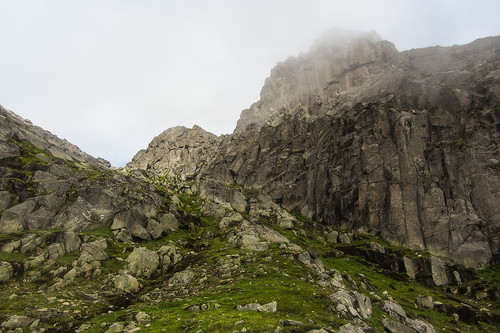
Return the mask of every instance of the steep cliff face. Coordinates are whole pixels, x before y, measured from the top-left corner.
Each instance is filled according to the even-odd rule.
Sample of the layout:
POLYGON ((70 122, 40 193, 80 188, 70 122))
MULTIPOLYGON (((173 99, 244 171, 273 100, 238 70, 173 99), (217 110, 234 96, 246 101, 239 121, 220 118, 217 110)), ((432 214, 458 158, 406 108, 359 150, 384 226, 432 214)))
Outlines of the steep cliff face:
MULTIPOLYGON (((262 90, 261 100, 243 112, 233 135, 198 144, 210 150, 210 154, 190 154, 187 160, 196 160, 197 176, 262 189, 288 209, 298 211, 322 223, 379 234, 396 243, 416 249, 424 249, 471 267, 486 267, 499 252, 500 210, 500 159, 498 147, 500 124, 500 38, 485 38, 464 46, 438 47, 399 52, 390 43, 380 40, 375 34, 354 34, 340 37, 330 32, 314 45, 310 52, 276 65, 262 90)), ((129 167, 151 168, 151 163, 139 164, 140 156, 129 167)))

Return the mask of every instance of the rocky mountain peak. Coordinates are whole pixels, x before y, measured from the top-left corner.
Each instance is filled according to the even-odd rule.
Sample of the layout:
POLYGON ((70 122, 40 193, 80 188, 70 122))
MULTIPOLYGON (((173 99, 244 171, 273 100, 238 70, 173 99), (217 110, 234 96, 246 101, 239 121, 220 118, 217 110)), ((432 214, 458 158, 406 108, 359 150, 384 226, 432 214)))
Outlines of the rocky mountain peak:
POLYGON ((234 133, 240 133, 247 125, 254 124, 261 125, 278 123, 283 116, 298 115, 304 118, 313 118, 327 113, 338 104, 342 95, 347 96, 355 92, 355 88, 371 84, 375 79, 376 75, 389 66, 388 61, 398 53, 393 44, 381 40, 375 32, 367 33, 346 31, 339 29, 333 29, 323 34, 313 45, 308 52, 295 57, 290 57, 285 61, 277 64, 272 70, 261 91, 261 98, 248 109, 243 111, 234 133))
POLYGON ((262 190, 290 211, 297 211, 324 224, 381 235, 394 243, 446 257, 467 266, 479 268, 488 266, 500 252, 498 202, 500 183, 498 164, 500 81, 500 37, 484 38, 463 46, 435 47, 398 52, 393 44, 382 40, 374 33, 342 33, 332 30, 320 38, 308 52, 279 63, 271 72, 262 89, 260 100, 243 112, 233 135, 217 138, 208 136, 206 144, 192 139, 192 134, 175 138, 175 142, 162 143, 159 139, 153 140, 146 159, 138 155, 130 166, 156 170, 176 170, 196 177, 243 185, 262 190))
POLYGON ((213 155, 213 150, 220 140, 215 134, 208 132, 196 125, 191 128, 180 126, 169 128, 153 139, 146 150, 142 150, 137 153, 129 164, 127 164, 127 168, 135 168, 166 172, 172 176, 177 175, 185 176, 195 174, 199 169, 199 164, 208 161, 213 155))

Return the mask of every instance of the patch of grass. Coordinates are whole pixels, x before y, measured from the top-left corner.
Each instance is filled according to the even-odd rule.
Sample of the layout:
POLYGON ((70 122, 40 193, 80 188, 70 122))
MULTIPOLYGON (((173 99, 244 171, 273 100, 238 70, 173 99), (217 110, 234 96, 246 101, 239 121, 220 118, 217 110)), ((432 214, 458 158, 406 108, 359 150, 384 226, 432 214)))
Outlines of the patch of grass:
POLYGON ((108 227, 99 228, 99 229, 83 231, 82 234, 95 237, 96 238, 102 238, 100 237, 109 238, 113 238, 113 234, 110 226, 106 226, 108 227))
POLYGON ((13 253, 0 251, 0 261, 13 262, 22 262, 26 259, 26 255, 19 253, 13 253))

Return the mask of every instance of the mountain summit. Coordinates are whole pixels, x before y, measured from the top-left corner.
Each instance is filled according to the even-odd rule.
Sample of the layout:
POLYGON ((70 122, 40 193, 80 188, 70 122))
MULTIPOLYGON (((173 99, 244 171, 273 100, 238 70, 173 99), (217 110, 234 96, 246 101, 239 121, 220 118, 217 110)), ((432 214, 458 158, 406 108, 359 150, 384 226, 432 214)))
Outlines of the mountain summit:
MULTIPOLYGON (((187 143, 183 147, 195 146, 199 148, 182 150, 187 154, 183 161, 197 167, 188 171, 191 176, 235 183, 262 190, 287 209, 297 211, 324 224, 381 235, 397 244, 447 257, 469 267, 486 267, 499 252, 500 213, 499 208, 500 187, 498 142, 499 138, 500 56, 500 37, 484 38, 463 46, 435 47, 398 52, 393 44, 382 40, 374 33, 349 33, 336 30, 325 33, 305 54, 290 58, 274 67, 261 92, 261 99, 242 113, 233 135, 187 143)), ((155 166, 154 155, 160 150, 171 149, 169 144, 161 145, 155 139, 145 153, 135 157, 128 166, 165 171, 155 166)), ((200 130, 191 130, 182 138, 175 137, 181 143, 200 130)), ((183 173, 183 169, 174 167, 168 170, 183 173)))

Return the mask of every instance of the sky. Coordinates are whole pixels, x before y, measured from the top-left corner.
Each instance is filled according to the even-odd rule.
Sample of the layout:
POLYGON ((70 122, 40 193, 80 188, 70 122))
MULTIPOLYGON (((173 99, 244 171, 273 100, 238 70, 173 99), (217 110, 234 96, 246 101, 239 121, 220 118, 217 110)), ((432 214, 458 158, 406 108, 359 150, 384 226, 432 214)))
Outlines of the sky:
POLYGON ((150 141, 167 128, 180 125, 190 127, 196 124, 217 135, 232 133, 241 112, 259 99, 260 91, 272 68, 279 62, 306 51, 323 32, 333 27, 359 31, 376 31, 383 39, 393 42, 399 51, 437 45, 445 46, 468 43, 478 38, 500 34, 500 1, 422 0, 301 0, 51 0, 0 0, 0 105, 67 140, 93 156, 105 158, 115 166, 123 166, 141 149, 146 148, 150 141))

